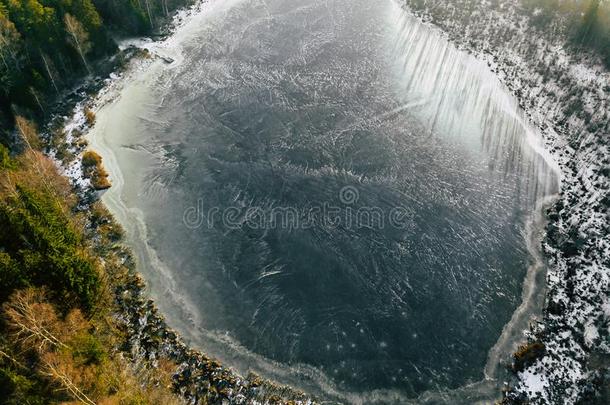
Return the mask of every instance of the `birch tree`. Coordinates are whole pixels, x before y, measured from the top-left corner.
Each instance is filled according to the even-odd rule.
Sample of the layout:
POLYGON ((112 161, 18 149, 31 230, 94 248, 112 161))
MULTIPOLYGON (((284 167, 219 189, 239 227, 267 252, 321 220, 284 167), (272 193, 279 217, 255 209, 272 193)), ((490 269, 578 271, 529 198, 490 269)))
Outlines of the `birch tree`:
POLYGON ((15 342, 25 347, 35 347, 40 353, 52 347, 60 347, 67 348, 60 338, 59 320, 52 306, 46 302, 46 298, 40 290, 32 289, 28 289, 19 291, 12 295, 9 301, 3 305, 3 312, 11 335, 15 342))
POLYGON ((54 67, 53 66, 52 61, 50 61, 46 54, 40 50, 40 53, 41 59, 45 68, 45 70, 57 94, 59 94, 59 90, 57 85, 56 82, 55 76, 56 76, 54 67))
POLYGON ((14 25, 0 9, 0 88, 6 93, 10 87, 14 75, 21 71, 19 50, 21 42, 21 37, 14 25))
POLYGON ((154 28, 154 24, 149 0, 144 0, 148 17, 150 22, 151 28, 154 28))
MULTIPOLYGON (((80 311, 74 310, 69 313, 65 321, 60 320, 53 306, 48 302, 44 292, 38 289, 30 288, 14 293, 3 307, 3 316, 13 341, 23 349, 34 349, 39 356, 40 362, 40 372, 51 379, 59 386, 59 390, 67 393, 79 402, 89 405, 96 405, 94 401, 82 390, 84 369, 76 365, 73 360, 73 353, 74 349, 65 343, 86 329, 88 325, 80 311)), ((0 355, 7 357, 11 355, 0 350, 0 355)), ((8 357, 14 361, 12 357, 8 357)))
POLYGON ((75 17, 68 13, 66 13, 64 17, 64 21, 67 33, 68 33, 68 41, 78 52, 88 72, 91 73, 86 59, 86 55, 91 49, 91 44, 89 41, 89 35, 80 22, 75 17))
POLYGON ((43 374, 49 377, 57 383, 60 387, 59 391, 64 391, 81 403, 88 405, 97 405, 94 401, 88 397, 78 384, 77 377, 84 370, 79 370, 73 363, 67 359, 63 358, 60 354, 52 352, 47 352, 42 356, 41 361, 42 365, 41 370, 43 374))

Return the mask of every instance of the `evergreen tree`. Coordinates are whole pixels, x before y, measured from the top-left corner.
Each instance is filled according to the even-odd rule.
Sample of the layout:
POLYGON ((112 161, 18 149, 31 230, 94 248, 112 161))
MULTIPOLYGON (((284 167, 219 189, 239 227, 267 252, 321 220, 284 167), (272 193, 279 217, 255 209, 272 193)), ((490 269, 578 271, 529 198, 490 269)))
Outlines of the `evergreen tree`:
POLYGON ((0 91, 5 94, 9 93, 11 86, 17 81, 22 69, 21 46, 21 37, 13 22, 8 19, 8 14, 5 7, 0 7, 0 91))

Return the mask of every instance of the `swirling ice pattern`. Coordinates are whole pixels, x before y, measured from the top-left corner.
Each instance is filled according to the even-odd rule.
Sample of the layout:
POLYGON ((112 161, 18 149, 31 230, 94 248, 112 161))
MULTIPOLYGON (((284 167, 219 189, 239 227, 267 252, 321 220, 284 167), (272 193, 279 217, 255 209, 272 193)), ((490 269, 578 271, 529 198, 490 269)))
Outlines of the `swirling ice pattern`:
POLYGON ((148 89, 163 103, 146 107, 151 120, 137 124, 150 145, 172 144, 172 165, 161 169, 153 163, 143 169, 153 181, 156 171, 171 169, 163 201, 147 199, 144 190, 133 190, 133 203, 144 208, 151 243, 167 268, 174 269, 177 285, 200 307, 198 327, 230 336, 251 351, 286 364, 304 363, 315 367, 344 389, 359 392, 376 389, 397 389, 410 397, 429 389, 458 386, 481 377, 487 354, 516 307, 528 258, 522 233, 525 216, 536 200, 554 189, 553 177, 524 140, 529 130, 514 104, 471 58, 450 47, 438 34, 410 19, 391 1, 339 0, 255 0, 239 2, 195 29, 183 45, 184 62, 163 72, 148 89), (300 212, 329 203, 349 218, 359 207, 377 207, 386 214, 398 206, 409 210, 411 221, 409 227, 357 228, 317 222, 306 228, 200 227, 184 227, 184 212, 199 203, 205 211, 230 207, 253 208, 265 212, 288 206, 300 212))

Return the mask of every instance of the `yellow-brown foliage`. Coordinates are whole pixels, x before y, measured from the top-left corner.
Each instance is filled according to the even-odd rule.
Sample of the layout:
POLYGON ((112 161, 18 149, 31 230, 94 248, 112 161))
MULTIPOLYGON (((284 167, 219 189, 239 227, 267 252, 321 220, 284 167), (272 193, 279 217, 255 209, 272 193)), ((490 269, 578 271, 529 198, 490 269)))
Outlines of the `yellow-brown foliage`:
POLYGON ((158 367, 144 373, 135 371, 126 360, 109 349, 113 342, 107 340, 107 336, 114 336, 113 331, 109 330, 107 318, 97 321, 87 320, 79 309, 74 309, 62 318, 48 301, 44 290, 29 288, 14 293, 2 308, 2 314, 9 331, 8 338, 10 346, 14 348, 12 358, 34 354, 39 360, 32 371, 47 381, 55 390, 75 400, 66 404, 112 405, 127 404, 153 404, 176 405, 181 403, 171 391, 171 374, 176 370, 176 364, 168 360, 159 360, 158 367))
POLYGON ((89 108, 85 108, 84 112, 87 124, 90 126, 92 126, 94 125, 96 120, 96 116, 94 112, 89 108))
POLYGON ((94 167, 101 164, 102 163, 102 159, 100 155, 94 151, 90 150, 89 150, 85 152, 84 151, 82 158, 82 163, 84 167, 89 168, 94 167))
POLYGON ((62 333, 57 315, 53 307, 47 302, 43 290, 30 288, 25 290, 18 291, 12 295, 10 299, 2 307, 4 317, 6 321, 8 331, 12 341, 23 349, 35 349, 41 354, 50 348, 63 345, 61 338, 62 333))
POLYGON ((67 179, 59 173, 54 163, 40 152, 32 150, 28 150, 21 155, 16 159, 17 165, 14 170, 0 172, 0 200, 2 200, 15 191, 15 186, 20 185, 29 189, 42 190, 48 193, 54 197, 63 210, 67 210, 76 204, 76 198, 67 179))
POLYGON ((35 124, 21 116, 16 116, 15 121, 15 125, 18 133, 21 139, 26 145, 28 149, 33 149, 37 150, 41 149, 42 145, 37 129, 35 124))
POLYGON ((99 190, 104 190, 110 188, 111 184, 108 178, 109 176, 102 163, 102 159, 100 155, 93 151, 89 150, 83 154, 82 159, 83 173, 85 177, 89 178, 94 189, 99 190))
POLYGON ((538 341, 533 342, 523 345, 519 346, 518 350, 513 354, 514 362, 514 368, 519 371, 523 370, 523 368, 532 363, 544 353, 545 347, 543 343, 538 341))
MULTIPOLYGON (((91 214, 73 214, 77 199, 67 179, 59 174, 55 164, 36 149, 38 139, 35 127, 25 119, 19 118, 18 129, 27 147, 21 155, 10 160, 11 165, 0 170, 0 206, 10 211, 13 206, 20 208, 19 202, 20 190, 39 191, 44 197, 39 200, 49 205, 38 205, 40 209, 53 210, 53 216, 69 218, 66 222, 60 222, 75 235, 73 240, 74 250, 69 252, 92 260, 94 270, 101 272, 94 307, 84 307, 87 315, 58 298, 55 289, 46 293, 44 289, 28 288, 14 291, 0 309, 3 328, 0 343, 0 366, 24 377, 26 381, 35 381, 38 393, 53 396, 49 401, 55 403, 71 398, 72 402, 67 403, 112 405, 135 404, 157 404, 172 405, 181 403, 171 391, 171 376, 178 365, 168 360, 158 359, 158 366, 136 370, 130 360, 123 357, 119 350, 126 336, 112 315, 112 292, 106 275, 115 283, 127 275, 128 269, 118 254, 114 254, 115 243, 121 236, 121 229, 101 204, 95 205, 91 214), (104 262, 94 260, 92 246, 108 246, 103 253, 104 262), (90 231, 97 233, 88 240, 81 230, 85 224, 91 224, 90 231), (51 304, 49 296, 56 300, 51 304), (55 213, 55 204, 60 211, 55 213), (61 312, 55 305, 61 305, 61 312)), ((101 157, 93 152, 85 155, 98 177, 106 180, 107 174, 101 165, 101 157)), ((6 251, 0 251, 0 264, 12 258, 6 251)))

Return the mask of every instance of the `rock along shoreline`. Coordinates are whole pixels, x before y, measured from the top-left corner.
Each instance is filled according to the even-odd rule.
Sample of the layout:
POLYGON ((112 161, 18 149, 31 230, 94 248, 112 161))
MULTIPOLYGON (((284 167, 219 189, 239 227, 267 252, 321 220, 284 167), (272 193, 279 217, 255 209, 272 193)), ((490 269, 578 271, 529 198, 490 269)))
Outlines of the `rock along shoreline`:
POLYGON ((548 267, 546 297, 543 318, 527 333, 527 341, 515 355, 513 365, 515 378, 505 393, 504 403, 561 404, 593 403, 601 396, 607 399, 610 362, 610 74, 595 54, 565 47, 562 38, 548 38, 528 24, 528 17, 519 8, 518 2, 497 2, 495 8, 491 3, 472 0, 458 0, 430 8, 420 1, 406 0, 404 5, 424 22, 437 26, 455 45, 487 63, 516 98, 528 117, 541 131, 545 146, 561 169, 562 183, 559 198, 547 212, 549 222, 542 245, 548 267))
MULTIPOLYGON (((527 35, 527 26, 511 4, 492 12, 481 5, 473 10, 486 18, 471 18, 466 26, 459 12, 450 13, 451 4, 433 10, 408 8, 424 22, 434 24, 447 34, 451 42, 486 62, 517 98, 531 121, 541 129, 546 146, 560 166, 563 174, 561 196, 548 213, 550 221, 543 245, 548 262, 547 295, 543 322, 529 333, 529 345, 540 341, 545 348, 518 371, 505 397, 506 403, 554 403, 575 403, 595 393, 609 365, 610 345, 608 326, 610 317, 609 280, 610 242, 608 238, 609 179, 608 122, 610 74, 586 61, 588 55, 579 57, 539 36, 527 35), (568 113, 576 101, 585 99, 581 113, 572 115, 568 113), (535 54, 528 58, 526 52, 535 54), (542 59, 542 66, 535 65, 542 59)), ((204 354, 189 348, 175 331, 168 327, 152 301, 148 299, 144 281, 137 272, 129 251, 121 248, 113 250, 122 264, 121 274, 110 275, 116 302, 116 319, 127 337, 121 349, 137 368, 156 367, 160 358, 170 359, 179 365, 173 378, 173 390, 181 395, 187 403, 284 404, 315 404, 314 400, 294 389, 276 385, 253 374, 244 378, 204 354)), ((80 155, 84 149, 82 138, 89 128, 85 111, 107 97, 124 78, 119 70, 102 82, 97 78, 87 90, 74 91, 78 100, 70 118, 60 117, 64 131, 68 158, 59 158, 53 149, 50 154, 77 188, 84 210, 98 198, 82 175, 80 155)), ((151 59, 165 57, 151 53, 145 48, 129 47, 121 52, 128 59, 126 72, 145 66, 151 59)), ((202 11, 203 0, 194 6, 178 13, 163 35, 168 36, 192 16, 202 11)), ((406 0, 404 4, 413 6, 416 1, 406 0)))
MULTIPOLYGON (((316 405, 316 401, 309 396, 291 387, 279 385, 251 373, 244 377, 201 352, 190 348, 176 331, 169 327, 153 301, 149 297, 144 280, 137 271, 131 250, 122 245, 121 241, 115 244, 104 242, 95 235, 96 230, 91 224, 87 232, 95 251, 103 251, 101 259, 107 280, 114 298, 113 316, 121 336, 120 347, 114 348, 125 358, 133 368, 144 372, 159 367, 161 361, 168 361, 177 365, 173 374, 171 390, 182 398, 186 404, 257 404, 316 405)), ((83 174, 82 156, 87 148, 86 134, 95 124, 95 116, 91 112, 114 99, 125 81, 157 59, 172 64, 172 59, 149 50, 148 45, 164 40, 194 16, 205 12, 206 0, 198 0, 191 7, 177 11, 171 20, 153 40, 144 38, 121 42, 119 53, 108 60, 98 62, 101 72, 93 77, 86 78, 80 86, 65 93, 56 106, 54 116, 46 127, 43 136, 50 146, 46 152, 56 163, 61 172, 69 178, 79 198, 78 210, 90 212, 94 203, 99 201, 101 194, 83 174), (108 70, 109 63, 114 66, 106 79, 101 78, 108 70)), ((112 217, 106 225, 121 228, 112 217)))

